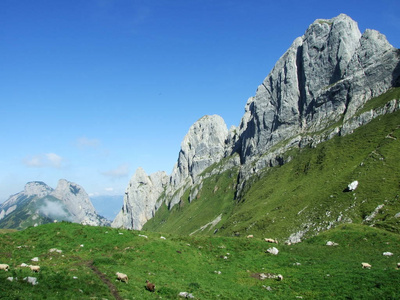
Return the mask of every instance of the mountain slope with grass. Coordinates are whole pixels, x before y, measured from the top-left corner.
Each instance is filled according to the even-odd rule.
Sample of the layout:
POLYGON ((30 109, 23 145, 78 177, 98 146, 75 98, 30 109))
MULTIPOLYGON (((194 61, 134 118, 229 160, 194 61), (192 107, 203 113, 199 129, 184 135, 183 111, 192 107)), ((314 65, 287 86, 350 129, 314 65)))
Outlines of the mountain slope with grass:
POLYGON ((397 129, 400 93, 400 50, 393 47, 382 34, 374 30, 359 31, 357 23, 348 16, 342 14, 331 19, 318 19, 311 24, 304 34, 293 42, 258 88, 255 96, 248 99, 239 128, 228 129, 219 116, 205 116, 191 126, 181 145, 178 161, 170 177, 164 173, 162 181, 150 180, 153 175, 147 176, 148 180, 136 180, 140 170, 133 176, 126 191, 122 211, 113 223, 114 227, 173 232, 181 234, 211 234, 236 235, 254 232, 273 236, 294 243, 344 222, 353 222, 386 226, 389 230, 398 231, 398 221, 393 216, 400 212, 396 198, 400 190, 395 183, 398 178, 397 129), (357 179, 361 183, 354 193, 343 193, 346 186, 357 179), (378 222, 379 217, 386 212, 390 214, 378 222))
POLYGON ((183 236, 165 234, 162 239, 160 233, 87 226, 63 222, 32 227, 18 232, 0 234, 1 263, 9 264, 9 272, 0 271, 0 295, 7 299, 181 299, 178 295, 182 292, 191 293, 195 299, 325 299, 397 299, 400 295, 398 289, 400 274, 396 264, 400 259, 399 247, 400 243, 399 235, 383 230, 355 224, 342 225, 309 239, 305 242, 292 245, 270 244, 258 238, 183 236), (40 273, 34 273, 25 267, 21 267, 22 263, 40 265, 40 273), (122 272, 129 277, 128 283, 117 281, 116 272, 122 272), (154 293, 145 290, 146 279, 155 284, 156 288, 154 293), (278 256, 268 253, 268 249, 274 246, 279 250, 278 256), (23 279, 30 277, 36 278, 37 285, 32 285, 23 279), (362 268, 361 262, 370 263, 371 269, 362 268), (280 274, 284 277, 281 281, 274 277, 280 274), (333 242, 337 246, 327 246, 328 241, 333 242), (30 262, 36 256, 37 262, 30 262))
POLYGON ((337 136, 314 147, 299 148, 294 147, 286 152, 284 159, 290 161, 285 164, 267 168, 250 179, 242 193, 235 198, 235 191, 238 169, 231 169, 220 174, 211 175, 202 184, 201 188, 194 186, 198 190, 198 197, 189 204, 187 194, 182 199, 181 204, 169 211, 166 206, 157 211, 155 217, 145 224, 143 230, 170 232, 182 234, 214 234, 227 236, 252 234, 258 237, 270 237, 289 242, 297 242, 343 223, 355 223, 379 227, 400 234, 400 164, 400 110, 380 117, 357 129, 351 134, 344 136, 337 136), (358 181, 358 187, 353 191, 347 191, 347 186, 354 181, 358 181), (218 222, 211 222, 219 217, 218 222))

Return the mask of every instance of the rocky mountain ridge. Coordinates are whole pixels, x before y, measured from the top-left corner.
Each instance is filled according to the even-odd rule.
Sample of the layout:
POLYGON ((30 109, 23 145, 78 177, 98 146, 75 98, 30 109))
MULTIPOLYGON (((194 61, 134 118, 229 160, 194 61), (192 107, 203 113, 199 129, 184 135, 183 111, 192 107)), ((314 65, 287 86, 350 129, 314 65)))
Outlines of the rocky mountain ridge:
POLYGON ((399 100, 393 100, 377 110, 361 111, 367 101, 386 92, 391 88, 400 86, 400 51, 389 44, 384 35, 374 30, 367 30, 361 34, 355 21, 343 14, 329 20, 319 19, 312 23, 303 36, 297 38, 278 61, 270 73, 258 88, 255 96, 250 98, 247 102, 244 115, 238 128, 233 127, 228 131, 222 118, 218 116, 205 116, 191 126, 181 145, 178 161, 169 177, 164 172, 156 187, 153 183, 152 189, 138 189, 146 176, 143 170, 139 169, 132 178, 125 194, 123 208, 111 226, 140 229, 164 202, 170 209, 179 203, 187 190, 193 187, 200 187, 190 191, 189 201, 195 198, 205 178, 216 172, 220 172, 235 167, 240 167, 236 190, 238 197, 249 179, 264 168, 286 163, 291 158, 282 156, 290 148, 297 147, 314 146, 337 135, 345 135, 379 115, 395 111, 400 108, 399 100), (207 173, 207 167, 219 165, 207 173), (145 213, 146 218, 137 218, 145 213))
POLYGON ((26 184, 23 191, 12 196, 6 201, 0 205, 0 227, 21 229, 27 227, 55 221, 55 220, 62 221, 62 220, 96 226, 105 225, 110 224, 107 220, 98 215, 88 195, 80 185, 68 181, 64 179, 60 179, 55 190, 43 182, 38 181, 30 182, 26 184))

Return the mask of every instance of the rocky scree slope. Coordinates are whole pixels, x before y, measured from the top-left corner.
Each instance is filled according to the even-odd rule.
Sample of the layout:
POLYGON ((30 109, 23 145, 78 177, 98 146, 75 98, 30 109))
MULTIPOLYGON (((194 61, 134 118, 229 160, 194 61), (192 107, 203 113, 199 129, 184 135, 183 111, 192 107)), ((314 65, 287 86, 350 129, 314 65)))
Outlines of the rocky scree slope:
POLYGON ((82 187, 77 184, 68 181, 64 179, 60 179, 55 190, 42 182, 36 181, 27 183, 23 191, 12 196, 6 201, 0 205, 0 227, 7 228, 23 229, 29 226, 33 226, 51 222, 55 220, 62 221, 62 220, 96 226, 105 225, 109 225, 109 221, 98 215, 90 200, 89 196, 82 187))
POLYGON ((240 170, 237 180, 236 195, 238 199, 248 180, 265 168, 285 164, 291 157, 282 155, 290 149, 316 145, 339 135, 346 135, 380 115, 393 112, 399 109, 399 100, 393 100, 377 110, 361 111, 367 101, 386 92, 392 88, 400 86, 400 51, 389 44, 384 35, 374 30, 367 30, 361 34, 355 21, 346 15, 342 14, 329 20, 319 19, 310 25, 303 36, 297 38, 278 61, 270 73, 258 88, 255 96, 248 99, 239 128, 233 127, 228 131, 222 118, 216 115, 203 117, 192 126, 182 142, 178 160, 170 177, 164 173, 158 175, 157 186, 147 190, 141 185, 142 195, 138 194, 138 188, 146 175, 140 168, 130 181, 125 194, 123 208, 111 226, 139 229, 150 219, 163 203, 170 209, 180 203, 185 192, 192 187, 197 187, 189 194, 189 202, 196 198, 205 178, 238 166, 240 170), (136 217, 145 214, 145 218, 136 217), (211 171, 209 166, 216 166, 211 171))

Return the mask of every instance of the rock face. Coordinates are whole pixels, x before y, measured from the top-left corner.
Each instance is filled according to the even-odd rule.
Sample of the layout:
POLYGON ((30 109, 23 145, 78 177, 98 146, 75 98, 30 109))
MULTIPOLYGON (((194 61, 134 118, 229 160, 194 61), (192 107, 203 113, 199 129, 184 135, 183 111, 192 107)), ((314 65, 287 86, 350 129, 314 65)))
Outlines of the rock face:
POLYGON ((205 116, 192 125, 181 143, 181 148, 177 162, 173 169, 171 176, 169 176, 164 172, 158 172, 149 176, 145 172, 142 168, 139 168, 132 177, 126 190, 122 209, 113 222, 111 226, 117 228, 122 227, 132 229, 140 229, 149 219, 153 217, 155 212, 164 201, 171 207, 178 203, 184 191, 184 187, 189 186, 195 181, 198 175, 208 167, 222 158, 225 150, 225 141, 227 137, 228 131, 225 123, 220 116, 214 115, 212 116, 205 116), (164 193, 164 199, 158 201, 162 193, 164 193))
MULTIPOLYGON (((239 128, 233 127, 228 131, 222 118, 218 116, 205 116, 192 126, 182 142, 178 160, 167 183, 162 180, 159 186, 148 190, 135 184, 138 179, 132 179, 128 188, 122 210, 112 226, 140 229, 151 214, 164 202, 170 208, 179 203, 186 190, 194 185, 201 186, 201 182, 207 174, 202 174, 208 167, 224 159, 224 166, 216 171, 240 165, 240 170, 237 188, 237 196, 249 177, 266 167, 285 163, 282 154, 291 147, 313 146, 336 135, 345 135, 379 115, 400 109, 399 101, 393 100, 380 110, 357 113, 367 101, 387 91, 391 88, 400 86, 400 50, 391 46, 383 35, 373 30, 367 30, 361 34, 355 21, 346 15, 342 14, 329 20, 320 19, 311 24, 303 36, 297 38, 276 64, 271 72, 258 88, 255 96, 248 99, 239 128)), ((189 202, 195 196, 190 193, 189 202)))
POLYGON ((308 134, 322 130, 343 118, 348 121, 367 100, 386 91, 393 86, 399 75, 399 51, 391 46, 383 35, 373 30, 367 30, 362 36, 359 31, 357 23, 344 14, 330 20, 316 20, 308 29, 303 36, 296 39, 288 50, 278 61, 272 71, 258 88, 255 96, 248 101, 245 114, 240 124, 240 154, 243 162, 256 160, 273 146, 280 142, 306 133, 308 134))
POLYGON ((111 226, 116 228, 123 227, 129 229, 141 229, 143 225, 148 220, 153 217, 157 208, 156 203, 164 189, 168 181, 168 175, 164 172, 158 172, 148 176, 142 168, 139 167, 131 179, 125 193, 124 198, 123 206, 121 210, 114 220, 111 226))
POLYGON ((79 185, 75 183, 70 182, 64 179, 60 179, 56 188, 50 195, 61 200, 63 204, 66 208, 71 216, 72 221, 78 223, 95 226, 102 225, 106 225, 107 222, 98 216, 96 210, 91 202, 89 197, 85 190, 79 185))
POLYGON ((81 186, 63 179, 60 179, 55 190, 44 183, 36 181, 27 183, 23 191, 10 197, 9 199, 0 205, 0 227, 21 229, 38 224, 53 222, 55 220, 63 220, 95 226, 104 225, 108 225, 109 221, 97 215, 96 211, 91 202, 88 195, 81 186))
POLYGON ((223 119, 217 115, 203 117, 191 126, 187 134, 182 141, 180 150, 178 160, 173 169, 170 179, 169 185, 167 186, 166 197, 169 198, 169 207, 173 206, 179 202, 183 192, 183 187, 193 184, 199 174, 213 164, 220 161, 224 155, 226 144, 225 144, 228 134, 228 129, 223 119), (182 192, 177 194, 175 192, 180 189, 182 192))

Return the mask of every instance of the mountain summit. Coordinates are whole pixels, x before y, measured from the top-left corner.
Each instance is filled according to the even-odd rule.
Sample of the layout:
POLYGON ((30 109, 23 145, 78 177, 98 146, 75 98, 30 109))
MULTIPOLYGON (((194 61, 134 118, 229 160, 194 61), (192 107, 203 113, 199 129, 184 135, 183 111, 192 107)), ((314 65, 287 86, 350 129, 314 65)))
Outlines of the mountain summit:
POLYGON ((88 195, 82 187, 75 183, 70 182, 64 179, 60 179, 55 190, 44 183, 39 181, 30 182, 25 185, 24 191, 12 196, 6 201, 0 205, 0 227, 22 229, 31 226, 52 222, 56 220, 61 221, 63 220, 78 223, 97 226, 102 225, 107 225, 108 221, 98 215, 90 200, 88 195))
MULTIPOLYGON (((177 163, 169 177, 164 174, 157 182, 146 176, 143 170, 139 169, 132 178, 125 194, 123 208, 111 226, 139 229, 164 206, 171 210, 177 205, 181 207, 207 194, 218 192, 219 186, 211 181, 212 176, 231 170, 232 183, 225 187, 227 196, 234 190, 232 200, 240 202, 241 194, 249 188, 250 181, 266 168, 282 165, 292 160, 290 155, 283 155, 290 149, 299 149, 308 146, 313 147, 336 136, 345 136, 378 116, 399 110, 399 102, 395 100, 367 109, 366 104, 372 99, 400 86, 400 51, 389 44, 385 36, 374 30, 366 30, 362 35, 356 22, 346 15, 342 14, 332 19, 318 19, 311 24, 303 36, 296 38, 290 47, 277 62, 273 69, 258 88, 255 96, 248 99, 242 119, 238 128, 233 127, 228 131, 222 118, 218 116, 205 116, 193 125, 183 140, 177 163)), ((215 211, 214 220, 210 219, 208 224, 217 224, 222 218, 215 211)), ((160 224, 164 222, 168 213, 163 210, 163 217, 160 224)))

